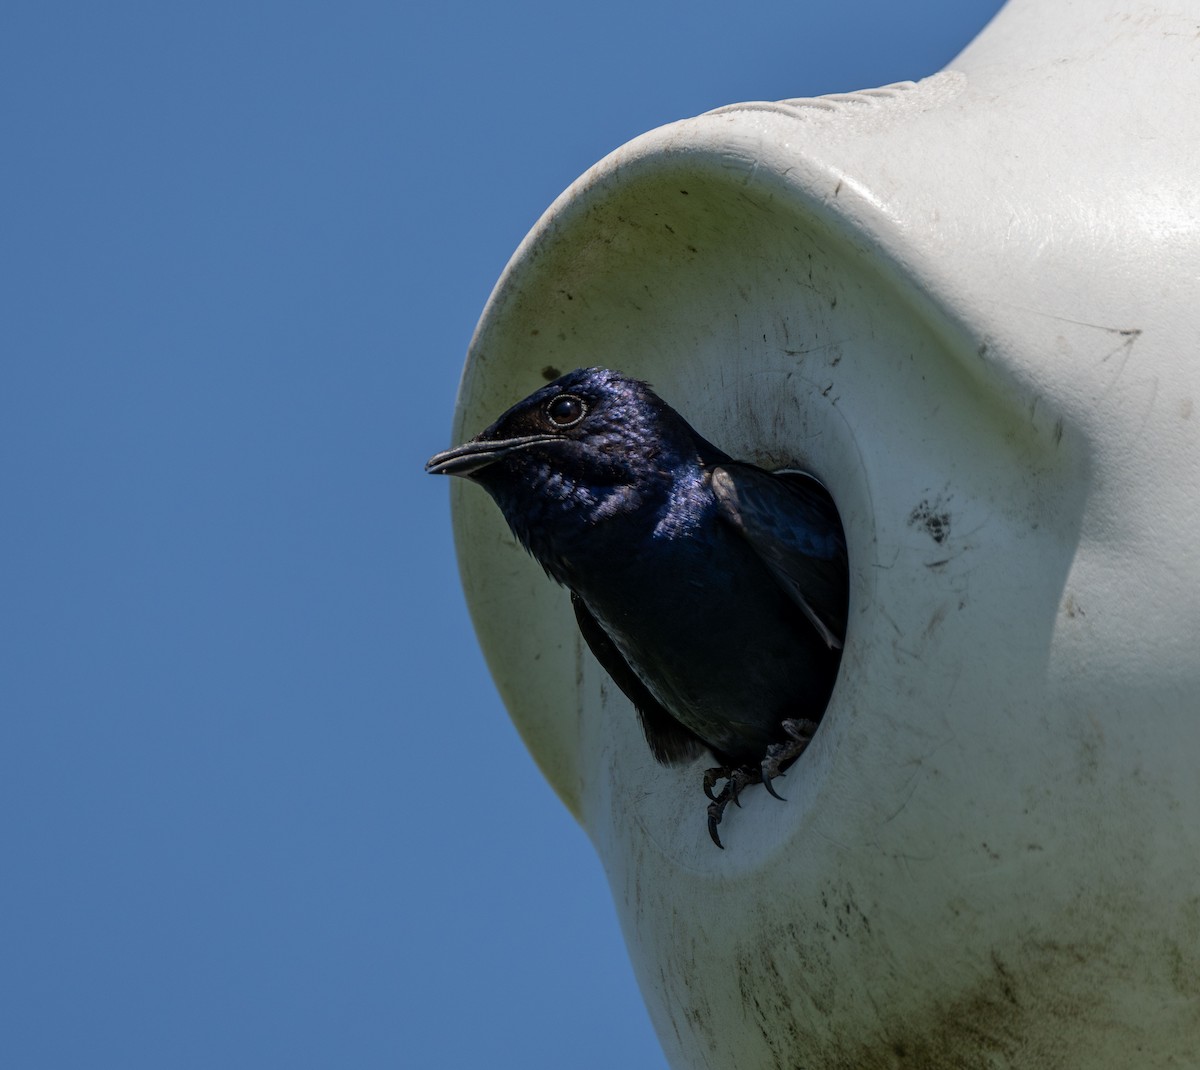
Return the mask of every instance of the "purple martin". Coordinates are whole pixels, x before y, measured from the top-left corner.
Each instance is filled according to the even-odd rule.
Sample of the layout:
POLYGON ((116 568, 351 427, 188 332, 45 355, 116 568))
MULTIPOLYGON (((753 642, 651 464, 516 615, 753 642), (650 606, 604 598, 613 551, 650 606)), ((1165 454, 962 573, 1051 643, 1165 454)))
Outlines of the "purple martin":
POLYGON ((702 437, 645 383, 601 367, 567 373, 513 406, 472 440, 432 457, 425 467, 431 473, 463 476, 482 486, 496 502, 516 537, 552 578, 569 590, 580 632, 596 658, 637 710, 648 745, 660 764, 687 761, 707 748, 721 764, 704 774, 710 836, 720 848, 718 828, 726 807, 748 784, 761 783, 778 798, 771 782, 802 753, 816 729, 835 684, 846 626, 849 575, 844 534, 832 497, 814 476, 796 471, 774 473, 732 458, 702 437))

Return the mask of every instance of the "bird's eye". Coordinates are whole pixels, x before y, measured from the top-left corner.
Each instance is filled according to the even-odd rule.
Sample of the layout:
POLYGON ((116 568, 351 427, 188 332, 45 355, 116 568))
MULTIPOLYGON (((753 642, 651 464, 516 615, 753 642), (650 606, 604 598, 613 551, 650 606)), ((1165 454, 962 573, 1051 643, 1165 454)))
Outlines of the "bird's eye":
POLYGON ((550 401, 545 410, 549 419, 556 427, 565 429, 573 426, 582 420, 587 410, 583 400, 574 395, 564 394, 556 397, 550 401))

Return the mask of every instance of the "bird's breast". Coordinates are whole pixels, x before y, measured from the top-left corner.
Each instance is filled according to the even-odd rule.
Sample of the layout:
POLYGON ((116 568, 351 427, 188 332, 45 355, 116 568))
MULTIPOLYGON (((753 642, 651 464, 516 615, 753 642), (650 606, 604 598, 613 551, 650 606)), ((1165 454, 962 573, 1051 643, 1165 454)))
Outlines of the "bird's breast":
POLYGON ((659 537, 614 556, 605 569, 587 572, 570 584, 652 694, 675 717, 722 754, 755 758, 777 737, 782 717, 804 716, 819 675, 811 628, 743 540, 723 524, 698 525, 685 536, 659 537))

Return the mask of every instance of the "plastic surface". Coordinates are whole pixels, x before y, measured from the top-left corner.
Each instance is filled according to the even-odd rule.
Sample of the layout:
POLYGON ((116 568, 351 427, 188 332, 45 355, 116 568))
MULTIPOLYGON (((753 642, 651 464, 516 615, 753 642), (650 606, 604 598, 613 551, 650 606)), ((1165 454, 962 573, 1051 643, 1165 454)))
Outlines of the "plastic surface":
POLYGON ((537 761, 602 855, 642 990, 672 1065, 679 1067, 1139 1067, 1193 1065, 1200 1047, 1200 495, 1200 300, 1200 14, 1148 4, 1060 3, 1013 2, 947 70, 922 82, 820 100, 738 105, 649 133, 606 158, 557 200, 516 254, 483 315, 464 374, 454 433, 460 441, 557 371, 603 363, 646 378, 706 436, 733 454, 771 467, 808 466, 832 489, 848 535, 852 576, 850 624, 839 683, 816 741, 781 784, 785 805, 754 789, 723 823, 724 853, 708 842, 699 782, 705 761, 670 770, 655 765, 628 705, 578 641, 567 598, 515 544, 495 507, 477 487, 454 488, 462 574, 482 644, 505 701, 537 761))

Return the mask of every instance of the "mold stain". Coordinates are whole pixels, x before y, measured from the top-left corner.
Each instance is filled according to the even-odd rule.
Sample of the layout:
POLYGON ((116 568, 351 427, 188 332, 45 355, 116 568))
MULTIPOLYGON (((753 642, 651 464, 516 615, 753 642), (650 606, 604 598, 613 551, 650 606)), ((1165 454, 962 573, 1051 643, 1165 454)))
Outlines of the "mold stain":
POLYGON ((951 529, 951 516, 942 506, 940 500, 931 504, 928 499, 923 499, 911 512, 908 519, 909 526, 922 529, 939 545, 946 541, 951 529))
MULTIPOLYGON (((798 1001, 787 996, 786 975, 767 948, 739 955, 734 963, 744 1013, 760 1029, 763 1045, 745 1065, 812 1070, 991 1070, 1070 1065, 1074 1029, 1094 1030, 1096 1017, 1104 1018, 1103 1000, 1096 1000, 1086 984, 1056 987, 1053 980, 1086 971, 1087 964, 1104 955, 1102 946, 1042 944, 1029 944, 1021 950, 1031 959, 1020 968, 994 947, 981 964, 979 979, 959 996, 918 1015, 880 1005, 875 1025, 864 1030, 862 1021, 844 1028, 829 1021, 841 999, 837 992, 825 992, 824 1008, 812 999, 798 1001), (813 1030, 813 1013, 824 1019, 827 1028, 813 1030), (1042 1017, 1054 1023, 1050 1029, 1032 1028, 1042 1017)), ((1194 962, 1178 959, 1179 987, 1193 993, 1196 985, 1194 962)), ((709 1059, 719 1059, 718 1049, 709 1048, 709 1059)), ((783 932, 779 949, 790 947, 783 932)), ((869 929, 858 934, 870 939, 869 929)))

